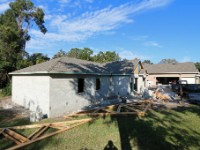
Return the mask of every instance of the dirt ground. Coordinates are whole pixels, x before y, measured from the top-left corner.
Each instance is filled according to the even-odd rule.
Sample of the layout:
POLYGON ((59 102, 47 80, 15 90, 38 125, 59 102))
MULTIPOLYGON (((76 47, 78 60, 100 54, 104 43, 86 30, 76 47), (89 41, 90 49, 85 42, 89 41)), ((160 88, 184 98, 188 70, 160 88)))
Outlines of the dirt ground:
POLYGON ((29 111, 23 107, 13 103, 11 100, 11 97, 7 97, 3 98, 0 98, 0 116, 2 116, 0 121, 2 122, 3 121, 12 121, 16 119, 27 118, 29 117, 29 111))

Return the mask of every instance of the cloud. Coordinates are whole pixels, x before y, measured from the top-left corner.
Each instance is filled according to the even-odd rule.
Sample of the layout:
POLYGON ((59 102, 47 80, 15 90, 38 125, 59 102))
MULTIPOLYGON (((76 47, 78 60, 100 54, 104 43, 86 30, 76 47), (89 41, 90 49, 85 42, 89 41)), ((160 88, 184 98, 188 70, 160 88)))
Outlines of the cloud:
POLYGON ((95 0, 86 0, 86 2, 91 3, 95 2, 93 1, 95 0))
POLYGON ((190 62, 191 60, 191 58, 187 56, 184 56, 180 62, 190 62))
MULTIPOLYGON (((52 14, 48 14, 45 19, 49 19, 50 23, 46 25, 49 30, 48 25, 51 29, 44 35, 42 35, 39 31, 33 30, 31 32, 31 36, 36 40, 40 41, 44 43, 43 41, 47 41, 56 42, 60 41, 69 42, 78 42, 83 41, 97 34, 111 32, 115 30, 124 24, 131 23, 135 22, 131 19, 131 15, 133 15, 139 12, 146 11, 153 8, 162 7, 168 4, 171 0, 143 0, 142 2, 138 3, 129 2, 116 7, 112 7, 110 6, 99 10, 88 12, 90 11, 83 13, 82 14, 73 18, 72 16, 66 14, 64 15, 52 14)), ((68 0, 60 0, 59 3, 67 3, 70 1, 68 0)))
POLYGON ((147 39, 148 38, 150 37, 147 35, 141 35, 139 36, 130 38, 136 41, 143 41, 147 39))
POLYGON ((129 60, 131 60, 135 58, 138 58, 143 60, 146 59, 150 59, 150 57, 149 56, 139 55, 132 51, 126 50, 121 51, 119 52, 119 56, 123 59, 125 59, 125 58, 129 60))
POLYGON ((0 3, 0 13, 1 13, 8 9, 9 7, 9 2, 4 2, 6 3, 0 3))
POLYGON ((72 0, 58 0, 59 3, 64 4, 68 3, 72 0))
POLYGON ((162 44, 161 46, 158 42, 152 41, 148 41, 150 42, 146 42, 145 45, 148 46, 153 47, 162 48, 162 44))

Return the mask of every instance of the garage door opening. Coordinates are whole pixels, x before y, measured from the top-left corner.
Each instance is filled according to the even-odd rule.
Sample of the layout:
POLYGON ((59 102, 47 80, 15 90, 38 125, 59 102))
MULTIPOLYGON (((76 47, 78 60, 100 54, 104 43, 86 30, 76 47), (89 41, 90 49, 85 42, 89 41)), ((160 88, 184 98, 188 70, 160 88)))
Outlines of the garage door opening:
POLYGON ((179 79, 179 77, 157 77, 156 80, 156 84, 160 84, 167 85, 170 83, 177 83, 177 82, 179 79))

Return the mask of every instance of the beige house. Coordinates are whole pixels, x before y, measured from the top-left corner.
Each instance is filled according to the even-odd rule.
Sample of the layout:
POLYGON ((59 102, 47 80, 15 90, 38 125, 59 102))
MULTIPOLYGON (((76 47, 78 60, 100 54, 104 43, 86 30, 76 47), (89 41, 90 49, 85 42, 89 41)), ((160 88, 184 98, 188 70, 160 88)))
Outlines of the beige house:
POLYGON ((179 80, 183 80, 187 81, 188 84, 194 84, 199 83, 199 72, 194 63, 190 62, 186 62, 184 63, 165 64, 154 64, 152 65, 148 64, 144 64, 144 68, 147 69, 148 74, 147 79, 147 85, 150 86, 156 85, 158 84, 162 84, 166 85, 170 83, 175 83, 179 80))
POLYGON ((134 90, 138 92, 139 93, 141 93, 147 85, 147 78, 148 74, 146 69, 145 69, 143 65, 139 59, 135 58, 136 59, 130 60, 134 65, 134 90))

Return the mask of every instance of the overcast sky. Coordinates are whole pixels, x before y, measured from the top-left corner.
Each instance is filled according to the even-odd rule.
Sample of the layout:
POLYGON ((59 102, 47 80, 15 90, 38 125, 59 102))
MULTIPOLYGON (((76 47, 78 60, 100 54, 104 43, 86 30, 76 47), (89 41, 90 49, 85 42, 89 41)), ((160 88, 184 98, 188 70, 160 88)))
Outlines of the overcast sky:
MULTIPOLYGON (((48 34, 42 35, 37 28, 33 26, 30 32, 32 39, 27 45, 27 51, 30 53, 40 52, 52 56, 60 49, 67 51, 74 47, 79 48, 88 47, 94 50, 95 53, 108 50, 115 51, 123 58, 132 59, 137 57, 143 60, 145 59, 149 59, 155 63, 164 58, 175 58, 180 62, 191 61, 195 62, 200 61, 200 0, 32 0, 36 6, 41 7, 45 13, 45 24, 48 30, 48 34)), ((0 0, 0 13, 2 13, 9 7, 8 3, 13 0, 0 0)))

